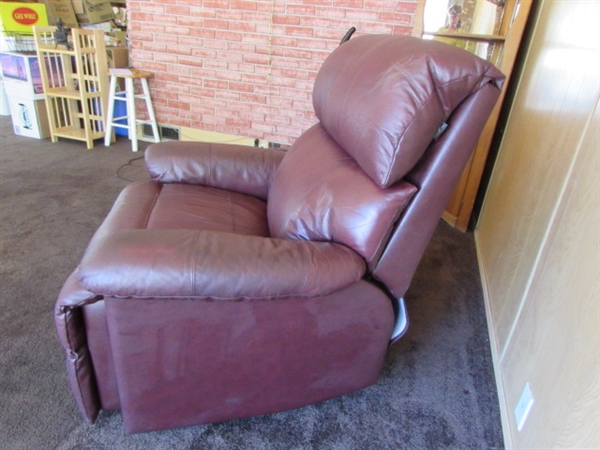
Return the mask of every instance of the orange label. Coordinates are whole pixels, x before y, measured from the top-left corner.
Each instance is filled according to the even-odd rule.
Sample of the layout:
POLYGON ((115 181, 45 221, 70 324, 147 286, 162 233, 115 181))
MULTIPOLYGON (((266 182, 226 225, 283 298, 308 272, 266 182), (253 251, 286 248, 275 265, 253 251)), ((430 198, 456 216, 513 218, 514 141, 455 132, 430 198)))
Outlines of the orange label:
POLYGON ((21 7, 14 10, 12 15, 14 20, 18 23, 24 25, 32 25, 36 23, 39 18, 37 12, 29 8, 25 7, 21 7))

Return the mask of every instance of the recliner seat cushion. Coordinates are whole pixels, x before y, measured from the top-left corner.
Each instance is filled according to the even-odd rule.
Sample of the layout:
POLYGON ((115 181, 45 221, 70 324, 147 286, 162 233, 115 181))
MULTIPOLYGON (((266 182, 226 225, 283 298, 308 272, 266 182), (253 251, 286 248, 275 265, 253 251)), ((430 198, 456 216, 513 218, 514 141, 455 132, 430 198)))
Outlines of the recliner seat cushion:
POLYGON ((96 232, 90 245, 118 232, 128 230, 161 229, 183 229, 232 232, 245 235, 268 236, 268 228, 265 202, 254 197, 210 187, 187 184, 162 184, 149 181, 141 181, 130 184, 120 194, 107 217, 96 232))
POLYGON ((369 263, 378 257, 395 221, 418 189, 412 184, 402 181, 387 189, 380 188, 363 172, 354 159, 343 150, 328 134, 321 125, 317 124, 305 132, 295 143, 281 163, 275 176, 268 200, 268 217, 271 236, 286 239, 298 239, 314 241, 332 241, 344 244, 359 253, 369 263))
POLYGON ((351 155, 368 175, 382 188, 392 185, 410 171, 425 151, 439 128, 457 106, 469 95, 491 81, 498 82, 498 72, 492 65, 466 52, 443 43, 408 37, 373 35, 356 37, 338 47, 325 61, 316 79, 313 94, 313 102, 316 115, 332 138, 351 155))
POLYGON ((230 191, 198 185, 184 184, 161 184, 161 188, 148 220, 146 229, 186 229, 212 231, 223 231, 238 234, 261 236, 268 236, 268 228, 266 216, 266 203, 260 199, 230 191))

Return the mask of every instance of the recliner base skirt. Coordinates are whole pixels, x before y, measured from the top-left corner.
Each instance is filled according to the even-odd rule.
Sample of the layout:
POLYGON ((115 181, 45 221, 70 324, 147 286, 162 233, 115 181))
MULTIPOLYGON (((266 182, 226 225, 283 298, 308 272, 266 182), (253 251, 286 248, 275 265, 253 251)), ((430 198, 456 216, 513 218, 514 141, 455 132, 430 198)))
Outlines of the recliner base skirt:
MULTIPOLYGON (((109 299, 83 308, 98 308, 104 302, 106 319, 100 313, 86 314, 86 330, 107 328, 114 366, 104 353, 95 358, 94 349, 90 349, 102 405, 109 404, 118 396, 127 432, 134 433, 217 422, 293 409, 343 395, 375 383, 383 364, 388 342, 394 325, 391 301, 380 289, 363 280, 334 294, 321 297, 231 301, 196 299, 109 299)), ((96 342, 98 349, 107 347, 96 342)))

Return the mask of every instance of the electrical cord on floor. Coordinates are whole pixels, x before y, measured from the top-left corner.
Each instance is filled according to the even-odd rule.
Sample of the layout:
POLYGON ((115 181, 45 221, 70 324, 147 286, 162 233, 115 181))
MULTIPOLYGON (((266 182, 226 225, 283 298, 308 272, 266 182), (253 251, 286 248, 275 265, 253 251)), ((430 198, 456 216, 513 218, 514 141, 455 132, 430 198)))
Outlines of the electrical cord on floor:
POLYGON ((129 179, 122 177, 119 173, 122 169, 130 165, 135 161, 140 160, 144 158, 144 155, 137 157, 131 159, 126 163, 122 165, 117 169, 114 176, 124 181, 131 182, 138 181, 136 180, 129 179))

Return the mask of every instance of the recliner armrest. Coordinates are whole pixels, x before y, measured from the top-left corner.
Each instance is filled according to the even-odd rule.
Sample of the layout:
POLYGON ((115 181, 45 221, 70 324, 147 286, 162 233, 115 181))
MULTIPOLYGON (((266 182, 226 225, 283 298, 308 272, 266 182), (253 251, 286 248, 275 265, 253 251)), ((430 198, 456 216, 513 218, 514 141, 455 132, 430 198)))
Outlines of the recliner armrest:
POLYGON ((129 230, 115 233, 95 242, 84 255, 78 276, 80 282, 88 290, 99 295, 119 297, 140 297, 155 298, 192 297, 228 300, 263 299, 276 297, 324 295, 335 292, 361 279, 366 267, 364 260, 350 248, 336 243, 286 240, 209 231, 187 230, 129 230))
POLYGON ((199 184, 234 191, 264 199, 266 199, 273 176, 279 164, 285 153, 278 150, 228 144, 219 144, 199 142, 165 142, 149 146, 145 153, 145 159, 148 171, 153 180, 163 183, 180 183, 199 184))

